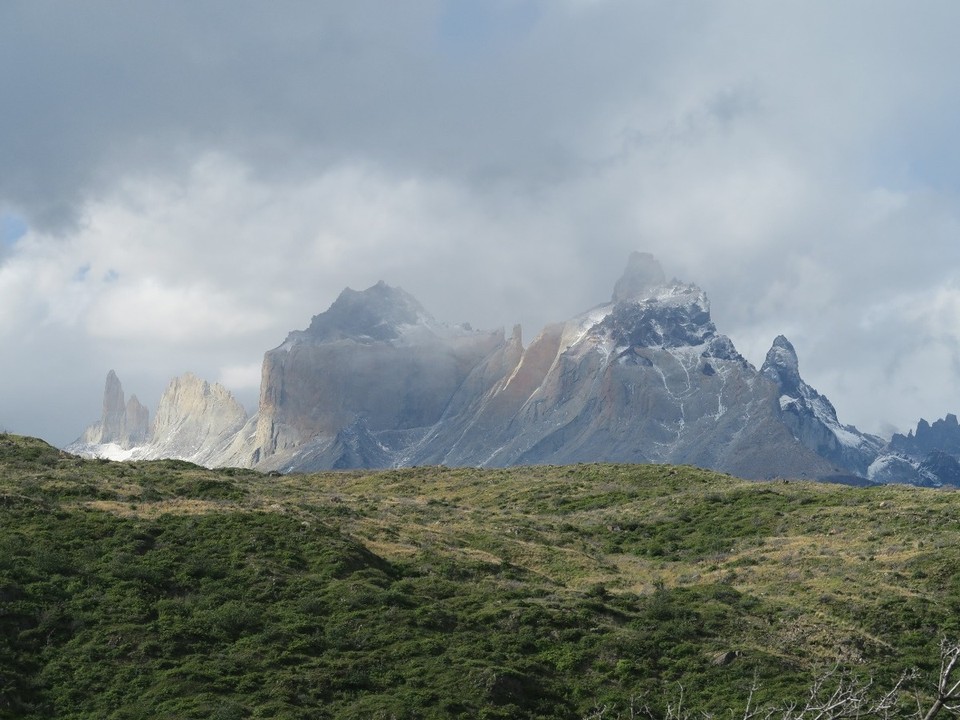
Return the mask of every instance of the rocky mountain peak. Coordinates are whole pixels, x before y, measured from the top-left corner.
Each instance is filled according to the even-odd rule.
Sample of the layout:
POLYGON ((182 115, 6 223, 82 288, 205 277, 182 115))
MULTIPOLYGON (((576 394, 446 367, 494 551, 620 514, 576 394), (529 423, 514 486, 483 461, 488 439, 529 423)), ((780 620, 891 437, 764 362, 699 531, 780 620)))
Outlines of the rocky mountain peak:
POLYGON ((246 411, 227 389, 218 383, 210 383, 191 373, 186 373, 171 381, 161 397, 154 422, 152 453, 160 457, 175 457, 201 460, 215 449, 222 447, 242 428, 247 419, 246 411))
POLYGON ((661 265, 652 254, 644 252, 635 252, 630 253, 627 265, 623 274, 615 284, 612 298, 612 302, 617 303, 628 300, 645 298, 650 291, 666 283, 666 277, 661 265))
POLYGON ((399 328, 404 325, 435 324, 434 320, 413 296, 398 287, 392 287, 381 281, 375 285, 361 292, 346 287, 327 311, 313 317, 310 325, 306 331, 296 334, 317 341, 331 341, 347 338, 380 341, 390 340, 399 336, 399 328))
POLYGON ((89 445, 112 444, 125 449, 146 441, 150 435, 149 410, 139 402, 136 396, 132 395, 129 401, 125 401, 124 391, 120 379, 112 368, 107 374, 105 382, 101 416, 100 420, 87 428, 82 436, 76 441, 75 445, 89 445))
POLYGON ((769 351, 761 368, 761 373, 773 381, 780 387, 782 392, 789 395, 799 393, 799 388, 802 382, 799 370, 798 356, 794 347, 784 335, 777 335, 769 351))
POLYGON ((111 369, 107 374, 104 392, 101 424, 102 442, 117 442, 122 438, 125 421, 125 411, 126 407, 122 385, 115 371, 111 369))
POLYGON ((580 324, 594 322, 594 326, 601 334, 605 334, 619 347, 649 347, 674 348, 703 345, 721 339, 725 347, 717 351, 733 359, 739 356, 726 338, 719 336, 710 316, 710 304, 704 291, 696 285, 667 280, 660 263, 650 253, 634 252, 630 256, 625 271, 615 286, 611 305, 594 308, 578 318, 580 324))
POLYGON ((792 344, 784 335, 779 335, 775 339, 760 370, 761 375, 773 382, 778 388, 781 419, 800 442, 821 456, 855 472, 858 476, 864 476, 883 444, 880 438, 862 433, 853 426, 844 425, 839 421, 835 408, 828 399, 803 380, 799 372, 798 354, 792 344))
POLYGON ((923 418, 919 421, 915 432, 911 431, 905 436, 901 434, 894 434, 890 442, 891 448, 915 459, 923 457, 933 451, 945 451, 960 457, 960 424, 955 414, 949 413, 942 419, 935 420, 932 424, 923 418))
POLYGON ((210 424, 211 414, 220 420, 225 414, 228 418, 227 425, 246 419, 246 412, 227 389, 218 383, 211 384, 192 373, 187 372, 171 381, 161 397, 155 421, 155 433, 162 435, 170 435, 171 431, 186 422, 201 422, 201 418, 210 424))

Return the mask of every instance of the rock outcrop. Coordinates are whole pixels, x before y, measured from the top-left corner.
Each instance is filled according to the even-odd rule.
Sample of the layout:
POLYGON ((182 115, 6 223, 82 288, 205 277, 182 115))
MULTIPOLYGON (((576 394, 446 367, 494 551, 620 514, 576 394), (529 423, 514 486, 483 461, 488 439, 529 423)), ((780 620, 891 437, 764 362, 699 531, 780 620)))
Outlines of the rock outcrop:
POLYGON ((925 419, 920 420, 915 431, 911 430, 906 435, 894 434, 890 442, 891 450, 903 453, 910 457, 919 458, 924 457, 931 452, 942 451, 955 455, 960 455, 960 424, 956 415, 948 414, 942 419, 936 420, 931 424, 925 419))

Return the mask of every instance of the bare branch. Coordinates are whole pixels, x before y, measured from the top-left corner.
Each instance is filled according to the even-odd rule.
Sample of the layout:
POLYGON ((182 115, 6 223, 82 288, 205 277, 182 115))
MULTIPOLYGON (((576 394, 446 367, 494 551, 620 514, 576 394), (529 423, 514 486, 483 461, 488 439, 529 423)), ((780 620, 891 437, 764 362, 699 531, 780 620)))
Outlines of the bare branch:
POLYGON ((960 643, 944 638, 941 642, 941 662, 936 699, 924 716, 923 720, 932 720, 944 709, 953 712, 960 710, 960 705, 955 704, 960 700, 960 679, 954 676, 960 661, 960 643))
MULTIPOLYGON (((910 710, 904 706, 910 696, 904 691, 919 676, 916 670, 904 672, 893 686, 882 692, 876 692, 874 679, 863 680, 835 666, 817 675, 811 685, 805 702, 786 705, 757 705, 756 699, 760 684, 755 675, 741 711, 735 707, 729 708, 729 716, 738 720, 932 720, 945 711, 960 718, 960 642, 943 640, 940 647, 941 662, 935 690, 935 700, 924 713, 920 690, 915 697, 916 709, 910 710)), ((630 720, 658 717, 647 705, 637 706, 637 696, 632 696, 628 707, 622 710, 615 706, 596 706, 583 720, 620 720, 629 716, 630 720)), ((679 690, 673 701, 668 701, 661 720, 714 720, 710 713, 685 708, 685 687, 677 682, 679 690)))

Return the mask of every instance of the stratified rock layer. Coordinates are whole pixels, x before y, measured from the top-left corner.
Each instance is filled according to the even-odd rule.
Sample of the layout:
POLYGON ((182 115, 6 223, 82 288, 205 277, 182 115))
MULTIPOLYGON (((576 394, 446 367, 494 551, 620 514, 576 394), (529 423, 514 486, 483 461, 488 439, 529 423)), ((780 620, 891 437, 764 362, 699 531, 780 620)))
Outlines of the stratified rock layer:
POLYGON ((633 253, 610 301, 564 323, 549 326, 524 350, 518 326, 508 340, 502 333, 481 333, 439 325, 409 294, 381 283, 360 293, 347 289, 326 313, 316 316, 307 330, 291 333, 285 343, 265 356, 259 416, 250 462, 263 468, 306 469, 431 464, 494 466, 602 461, 691 463, 749 477, 820 477, 844 472, 796 439, 779 417, 777 384, 756 371, 714 327, 706 295, 696 286, 666 280, 662 268, 650 254, 633 253))

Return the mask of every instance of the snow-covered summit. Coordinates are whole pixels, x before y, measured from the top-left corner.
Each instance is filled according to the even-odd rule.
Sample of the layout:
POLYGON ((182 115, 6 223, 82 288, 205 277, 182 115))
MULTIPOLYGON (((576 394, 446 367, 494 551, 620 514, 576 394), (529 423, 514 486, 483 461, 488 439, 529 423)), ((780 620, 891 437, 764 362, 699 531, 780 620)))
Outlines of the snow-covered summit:
POLYGON ((630 257, 624 272, 616 284, 611 302, 597 306, 565 322, 562 335, 562 346, 569 349, 580 346, 582 350, 593 349, 611 361, 632 365, 645 362, 638 353, 642 349, 661 349, 678 358, 681 364, 699 366, 705 358, 728 360, 746 368, 749 364, 737 351, 730 339, 717 331, 710 314, 710 303, 706 294, 699 286, 674 279, 668 281, 656 259, 648 253, 634 253, 630 257))

